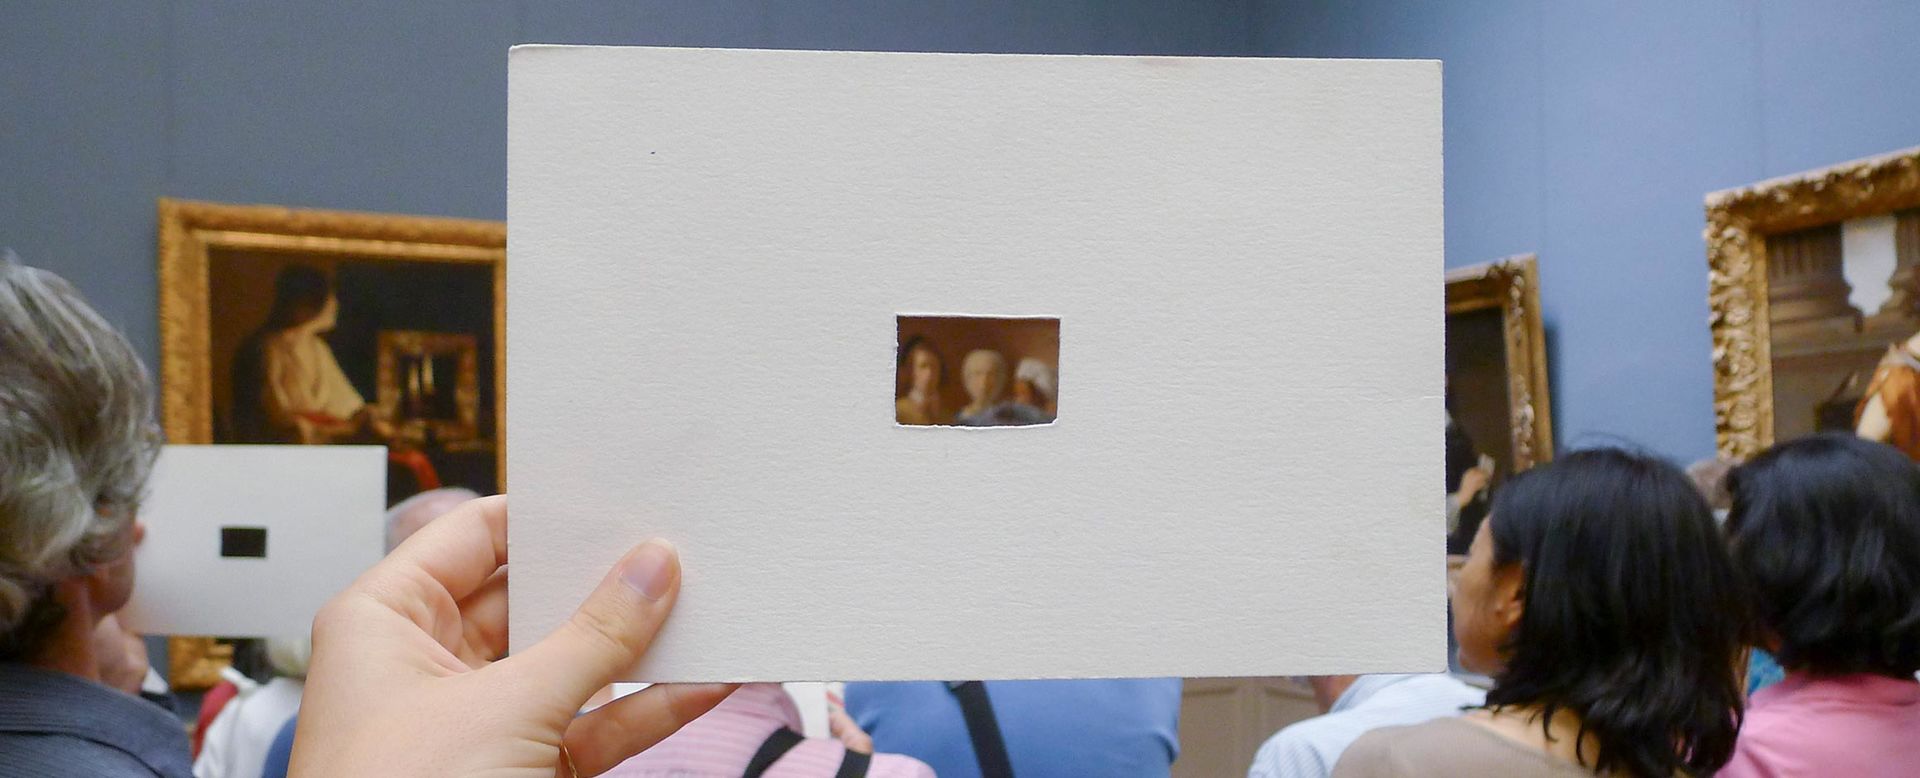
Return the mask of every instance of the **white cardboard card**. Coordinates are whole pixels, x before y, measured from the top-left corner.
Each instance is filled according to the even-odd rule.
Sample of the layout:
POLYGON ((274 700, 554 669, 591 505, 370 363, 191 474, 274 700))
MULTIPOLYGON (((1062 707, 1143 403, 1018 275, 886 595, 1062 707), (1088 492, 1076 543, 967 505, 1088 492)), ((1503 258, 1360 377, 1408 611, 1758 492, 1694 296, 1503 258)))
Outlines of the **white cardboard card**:
POLYGON ((686 573, 679 608, 631 679, 653 681, 1198 676, 1437 670, 1444 668, 1440 67, 1436 62, 959 55, 536 46, 515 48, 510 60, 509 460, 513 474, 511 644, 522 648, 553 631, 631 544, 658 534, 680 545, 686 573), (1050 425, 988 430, 895 425, 896 314, 926 311, 1060 317, 1060 418, 1050 425))
POLYGON ((140 633, 248 637, 305 636, 319 607, 384 555, 385 449, 379 446, 171 445, 164 448, 154 468, 139 515, 148 532, 136 555, 136 581, 132 602, 120 613, 123 624, 140 633))

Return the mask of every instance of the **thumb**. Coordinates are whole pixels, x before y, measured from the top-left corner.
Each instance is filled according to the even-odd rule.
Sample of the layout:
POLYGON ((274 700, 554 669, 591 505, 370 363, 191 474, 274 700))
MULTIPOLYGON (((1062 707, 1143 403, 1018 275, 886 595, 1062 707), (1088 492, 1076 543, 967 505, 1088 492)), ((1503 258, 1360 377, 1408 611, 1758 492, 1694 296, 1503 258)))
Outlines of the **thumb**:
POLYGON ((499 663, 546 693, 560 695, 558 701, 574 709, 629 669, 641 658, 674 606, 680 582, 680 568, 676 549, 668 541, 653 539, 639 545, 621 559, 563 626, 530 648, 499 663))

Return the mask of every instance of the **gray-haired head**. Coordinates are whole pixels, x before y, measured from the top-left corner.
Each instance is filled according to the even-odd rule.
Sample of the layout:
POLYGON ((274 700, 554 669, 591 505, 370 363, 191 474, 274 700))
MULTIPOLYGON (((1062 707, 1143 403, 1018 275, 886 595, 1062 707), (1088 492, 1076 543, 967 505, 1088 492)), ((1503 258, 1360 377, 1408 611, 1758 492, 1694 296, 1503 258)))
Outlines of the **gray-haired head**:
POLYGON ((391 551, 431 521, 462 503, 479 498, 479 494, 469 489, 458 487, 447 487, 426 491, 412 496, 389 508, 386 514, 386 549, 391 551))
POLYGON ((311 641, 307 635, 269 638, 265 640, 265 652, 268 665, 277 676, 305 680, 311 658, 311 641))
POLYGON ((1737 464, 1736 460, 1721 456, 1699 460, 1688 466, 1685 472, 1718 516, 1724 518, 1723 512, 1731 508, 1732 498, 1728 485, 1728 476, 1737 464))
POLYGON ((69 283, 51 272, 26 266, 10 254, 0 257, 0 464, 0 630, 0 659, 30 656, 66 615, 50 596, 55 583, 124 557, 130 550, 134 517, 162 437, 153 419, 153 388, 145 368, 126 339, 85 302, 69 283))

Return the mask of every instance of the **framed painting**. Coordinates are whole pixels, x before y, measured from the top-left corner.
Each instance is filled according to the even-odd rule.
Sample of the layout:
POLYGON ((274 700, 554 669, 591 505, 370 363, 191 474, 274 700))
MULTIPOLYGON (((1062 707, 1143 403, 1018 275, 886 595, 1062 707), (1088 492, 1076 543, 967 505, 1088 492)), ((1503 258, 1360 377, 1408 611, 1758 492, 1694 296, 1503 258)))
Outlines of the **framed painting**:
POLYGON ((1748 459, 1776 441, 1821 431, 1844 430, 1889 443, 1920 460, 1920 289, 1920 147, 1713 193, 1706 196, 1706 239, 1715 379, 1715 417, 1719 454, 1735 461, 1748 459))
POLYGON ((1463 553, 1488 505, 1491 494, 1507 477, 1552 459, 1553 441, 1543 327, 1539 302, 1536 257, 1523 255, 1448 271, 1445 282, 1446 305, 1447 509, 1450 554, 1463 553))
MULTIPOLYGON (((460 485, 484 493, 504 491, 503 388, 505 225, 499 222, 160 199, 158 255, 161 409, 166 436, 173 443, 379 444, 388 447, 388 504, 429 488, 460 485)), ((170 664, 177 689, 210 686, 230 653, 207 639, 175 639, 170 664)))

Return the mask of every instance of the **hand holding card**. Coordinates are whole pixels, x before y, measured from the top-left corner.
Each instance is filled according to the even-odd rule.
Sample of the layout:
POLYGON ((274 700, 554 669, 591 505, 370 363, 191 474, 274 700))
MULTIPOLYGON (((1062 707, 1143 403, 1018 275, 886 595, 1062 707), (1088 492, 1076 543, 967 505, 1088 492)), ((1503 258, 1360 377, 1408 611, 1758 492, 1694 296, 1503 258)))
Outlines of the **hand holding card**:
POLYGON ((496 774, 549 778, 555 774, 597 775, 662 739, 723 700, 733 687, 655 685, 576 718, 580 705, 643 654, 672 609, 680 587, 679 557, 671 545, 653 540, 630 550, 561 629, 511 658, 497 661, 506 649, 506 497, 471 501, 430 524, 328 604, 315 621, 313 658, 292 761, 295 774, 363 775, 496 774), (418 727, 421 721, 462 722, 459 726, 418 727))

